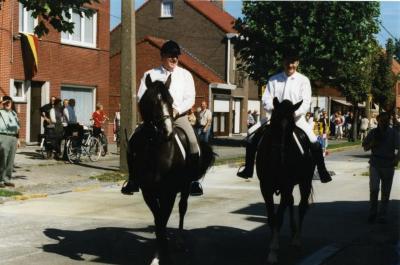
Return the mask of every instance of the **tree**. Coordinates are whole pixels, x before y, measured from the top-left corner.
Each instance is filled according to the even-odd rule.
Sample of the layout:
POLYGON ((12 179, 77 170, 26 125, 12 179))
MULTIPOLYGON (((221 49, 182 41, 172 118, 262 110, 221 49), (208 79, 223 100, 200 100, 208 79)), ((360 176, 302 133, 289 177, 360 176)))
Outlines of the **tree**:
POLYGON ((358 103, 364 101, 370 87, 371 77, 370 79, 371 68, 368 63, 374 51, 375 35, 379 30, 379 2, 280 2, 276 1, 264 2, 243 2, 243 18, 236 21, 235 28, 240 32, 235 44, 235 50, 243 62, 239 67, 246 71, 251 77, 260 84, 265 84, 270 75, 280 69, 283 51, 287 49, 297 49, 300 56, 300 71, 310 78, 313 85, 319 82, 339 88, 347 99, 353 103, 356 109, 358 103))
POLYGON ((241 66, 253 79, 261 83, 265 83, 266 79, 280 69, 283 51, 289 48, 298 49, 301 59, 301 71, 313 81, 322 81, 327 84, 338 84, 340 69, 348 64, 360 62, 362 58, 369 56, 371 43, 375 38, 374 34, 379 31, 378 19, 379 15, 379 3, 374 2, 260 2, 243 2, 243 18, 237 20, 235 27, 239 33, 239 37, 235 43, 235 49, 244 62, 241 66))
POLYGON ((394 93, 393 89, 396 81, 396 78, 392 70, 393 59, 395 51, 395 47, 394 43, 392 39, 388 39, 386 43, 386 51, 379 51, 375 57, 373 77, 372 87, 371 91, 373 96, 373 100, 380 105, 380 110, 384 108, 388 109, 393 101, 394 97, 394 93))
MULTIPOLYGON (((90 17, 94 14, 94 10, 87 8, 82 8, 83 6, 91 4, 95 2, 98 4, 99 0, 30 0, 18 0, 28 11, 32 11, 32 16, 35 18, 40 18, 38 24, 35 28, 35 34, 40 37, 49 33, 48 25, 50 25, 55 29, 60 32, 66 32, 73 33, 74 26, 74 22, 70 21, 71 15, 71 10, 79 10, 83 12, 86 17, 90 17)), ((81 12, 78 13, 82 16, 81 12)))

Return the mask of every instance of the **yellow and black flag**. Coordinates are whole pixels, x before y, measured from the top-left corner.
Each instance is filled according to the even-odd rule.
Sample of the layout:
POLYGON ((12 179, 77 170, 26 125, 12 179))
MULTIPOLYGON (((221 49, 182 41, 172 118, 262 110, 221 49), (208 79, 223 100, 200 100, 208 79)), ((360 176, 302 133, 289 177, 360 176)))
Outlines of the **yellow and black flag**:
POLYGON ((26 80, 31 80, 36 74, 38 70, 38 37, 34 35, 29 34, 21 33, 21 46, 22 52, 25 77, 26 80))

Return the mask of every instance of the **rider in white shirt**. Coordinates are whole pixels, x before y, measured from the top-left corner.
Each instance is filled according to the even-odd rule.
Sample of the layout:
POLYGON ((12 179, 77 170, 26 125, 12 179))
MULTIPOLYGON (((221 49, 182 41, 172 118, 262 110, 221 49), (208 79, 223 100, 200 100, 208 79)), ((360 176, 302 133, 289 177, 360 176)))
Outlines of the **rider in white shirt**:
MULTIPOLYGON (((199 148, 194 130, 189 121, 187 115, 187 111, 192 108, 195 102, 195 89, 193 77, 189 71, 178 66, 178 58, 181 53, 179 45, 175 42, 170 40, 165 42, 161 48, 161 66, 145 72, 140 84, 137 96, 139 102, 147 89, 145 82, 146 77, 149 73, 153 82, 157 80, 164 82, 171 76, 171 82, 169 88, 169 92, 173 100, 173 113, 175 126, 181 128, 185 133, 188 138, 190 154, 188 158, 188 163, 199 164, 199 148)), ((132 194, 138 190, 138 186, 134 183, 133 172, 133 168, 129 167, 129 172, 130 180, 126 186, 121 191, 125 194, 132 194)), ((202 192, 200 184, 193 182, 191 190, 191 195, 197 195, 202 194, 202 192)), ((134 141, 134 136, 132 136, 129 142, 131 147, 131 141, 134 141)), ((130 165, 130 155, 128 152, 128 165, 130 165)))
MULTIPOLYGON (((298 102, 303 101, 300 107, 295 112, 295 118, 296 126, 302 129, 308 137, 311 143, 311 149, 313 157, 317 165, 321 181, 325 183, 331 181, 331 177, 325 166, 321 146, 317 140, 317 136, 316 136, 306 120, 305 115, 310 108, 311 100, 311 87, 309 79, 296 71, 299 64, 299 60, 297 55, 291 51, 284 55, 283 65, 284 71, 271 77, 268 82, 267 87, 262 98, 263 106, 267 113, 267 120, 270 117, 273 109, 273 99, 276 97, 281 102, 286 99, 291 101, 294 105, 298 102)), ((244 178, 251 178, 253 174, 256 149, 258 143, 261 135, 260 130, 259 133, 255 132, 248 142, 246 149, 246 164, 243 170, 237 173, 238 176, 244 178)))

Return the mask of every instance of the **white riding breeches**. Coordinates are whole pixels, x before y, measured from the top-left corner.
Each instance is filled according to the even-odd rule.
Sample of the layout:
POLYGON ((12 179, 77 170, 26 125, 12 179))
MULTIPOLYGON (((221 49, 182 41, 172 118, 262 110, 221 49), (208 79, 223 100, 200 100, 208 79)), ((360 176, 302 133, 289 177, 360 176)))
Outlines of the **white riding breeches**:
POLYGON ((309 125, 311 124, 307 122, 304 115, 303 115, 299 117, 297 117, 295 122, 296 126, 303 130, 309 139, 311 143, 313 143, 317 142, 318 138, 317 137, 313 131, 312 125, 309 125))

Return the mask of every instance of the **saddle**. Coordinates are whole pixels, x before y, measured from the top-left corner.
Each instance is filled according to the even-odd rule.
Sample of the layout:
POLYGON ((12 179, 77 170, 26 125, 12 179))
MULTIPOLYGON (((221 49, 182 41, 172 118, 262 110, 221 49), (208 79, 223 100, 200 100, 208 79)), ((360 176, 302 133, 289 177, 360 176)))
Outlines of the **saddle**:
MULTIPOLYGON (((131 148, 134 149, 138 148, 142 148, 147 145, 154 145, 158 143, 157 136, 158 132, 151 127, 143 123, 136 129, 131 139, 136 139, 132 142, 131 148)), ((187 136, 183 129, 175 126, 174 130, 173 137, 172 141, 176 142, 182 155, 185 160, 190 153, 189 146, 189 141, 187 136)), ((197 140, 200 147, 198 139, 197 140)))
MULTIPOLYGON (((303 130, 296 126, 294 129, 294 133, 293 138, 297 145, 301 154, 304 155, 310 150, 310 142, 306 134, 303 130)), ((257 146, 257 150, 259 149, 259 145, 264 137, 268 137, 268 130, 270 130, 270 126, 269 124, 265 124, 260 127, 255 133, 254 138, 258 139, 257 138, 257 134, 259 134, 260 135, 259 140, 257 146)))

